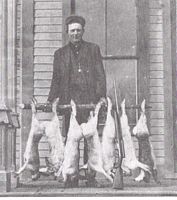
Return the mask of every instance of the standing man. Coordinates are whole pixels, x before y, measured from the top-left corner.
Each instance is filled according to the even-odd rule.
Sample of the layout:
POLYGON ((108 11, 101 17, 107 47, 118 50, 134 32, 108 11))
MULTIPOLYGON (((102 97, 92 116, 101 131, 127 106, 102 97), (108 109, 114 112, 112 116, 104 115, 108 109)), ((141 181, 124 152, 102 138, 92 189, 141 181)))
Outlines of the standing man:
MULTIPOLYGON (((69 104, 72 98, 76 104, 82 104, 97 103, 101 97, 106 97, 106 79, 99 46, 93 43, 87 42, 82 39, 84 33, 85 21, 84 17, 74 15, 68 17, 65 22, 66 26, 66 32, 68 36, 69 42, 67 45, 57 50, 54 55, 53 70, 53 74, 51 86, 48 98, 48 102, 52 102, 55 98, 59 97, 59 104, 69 104)), ((77 115, 77 119, 79 124, 86 122, 89 116, 89 111, 85 110, 78 110, 77 115)), ((69 124, 69 119, 70 113, 65 112, 66 124, 66 131, 68 130, 69 124)), ((86 142, 85 141, 84 150, 84 162, 87 162, 86 142)), ((91 183, 93 181, 90 179, 91 183)), ((94 179, 94 175, 92 178, 94 179)))

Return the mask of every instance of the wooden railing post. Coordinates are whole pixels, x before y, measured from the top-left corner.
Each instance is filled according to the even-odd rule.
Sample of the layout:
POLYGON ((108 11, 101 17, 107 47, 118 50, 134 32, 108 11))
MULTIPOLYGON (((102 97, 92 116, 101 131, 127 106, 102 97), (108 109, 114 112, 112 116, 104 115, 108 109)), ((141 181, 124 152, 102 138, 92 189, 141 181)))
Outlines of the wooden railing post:
POLYGON ((18 115, 12 113, 10 109, 4 107, 4 105, 0 104, 0 192, 9 192, 11 189, 11 180, 12 174, 15 170, 16 165, 15 161, 16 161, 16 135, 16 128, 20 128, 19 127, 18 115))
POLYGON ((15 164, 16 158, 16 130, 19 126, 18 120, 18 116, 12 113, 11 109, 15 112, 15 97, 16 93, 15 86, 16 75, 15 58, 15 32, 16 10, 16 0, 0 0, 0 33, 0 192, 6 192, 10 191, 11 187, 12 179, 12 174, 15 169, 16 163, 15 164))

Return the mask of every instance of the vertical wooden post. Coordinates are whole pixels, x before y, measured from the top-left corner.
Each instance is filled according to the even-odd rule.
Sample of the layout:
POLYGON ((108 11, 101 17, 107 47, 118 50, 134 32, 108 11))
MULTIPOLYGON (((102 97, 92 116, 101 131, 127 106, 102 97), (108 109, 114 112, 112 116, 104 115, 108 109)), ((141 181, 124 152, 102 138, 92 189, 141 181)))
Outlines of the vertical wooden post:
MULTIPOLYGON (((174 100, 173 97, 177 98, 176 97, 176 95, 173 90, 173 87, 175 87, 173 80, 173 77, 177 75, 174 73, 176 70, 174 64, 174 60, 172 59, 176 59, 176 53, 172 52, 173 46, 174 44, 176 48, 176 46, 175 42, 173 45, 172 36, 172 35, 177 33, 173 32, 171 32, 177 30, 172 25, 172 20, 171 13, 175 7, 175 3, 172 2, 174 1, 168 0, 164 0, 162 1, 163 5, 163 41, 164 51, 163 49, 164 57, 163 61, 164 63, 164 112, 165 110, 164 115, 165 119, 164 122, 165 128, 164 126, 165 132, 164 138, 165 152, 165 164, 164 162, 165 169, 165 173, 164 173, 166 178, 174 178, 175 166, 175 162, 176 158, 174 156, 175 148, 174 131, 176 131, 174 122, 176 121, 176 116, 174 116, 175 111, 173 110, 173 104, 174 100), (172 56, 173 54, 174 58, 172 56), (174 119, 172 118, 175 117, 174 119)), ((175 107, 174 107, 175 110, 177 108, 175 107)))
POLYGON ((6 49, 7 43, 7 2, 6 0, 2 0, 1 2, 0 0, 0 11, 1 15, 0 22, 1 27, 0 32, 0 66, 1 64, 0 71, 0 99, 1 103, 0 103, 2 107, 6 108, 7 100, 7 79, 8 81, 7 72, 7 47, 6 49))
POLYGON ((0 27, 1 25, 0 34, 0 192, 4 191, 6 192, 10 191, 11 187, 11 173, 13 172, 14 168, 12 161, 14 155, 15 145, 12 145, 14 136, 14 129, 12 121, 11 113, 11 109, 7 108, 10 106, 15 110, 15 86, 14 82, 15 78, 15 30, 15 20, 16 0, 0 0, 0 14, 1 12, 0 21, 0 27))
MULTIPOLYGON (((177 117, 176 119, 177 113, 177 93, 176 95, 177 89, 176 83, 177 79, 177 75, 176 70, 177 72, 176 63, 177 65, 176 58, 177 47, 176 38, 177 31, 176 27, 177 17, 176 7, 177 3, 176 0, 170 0, 171 4, 170 6, 171 12, 171 41, 172 47, 171 45, 172 63, 172 97, 173 115, 173 135, 175 148, 174 153, 174 157, 177 158, 177 122, 177 117)), ((177 175, 177 159, 175 159, 175 172, 177 175)))
POLYGON ((0 149, 1 147, 0 154, 0 192, 9 192, 11 188, 11 181, 12 165, 11 161, 12 159, 12 147, 11 143, 12 141, 12 137, 11 126, 12 128, 10 110, 6 108, 7 109, 0 108, 0 139, 1 137, 0 144, 0 149))
POLYGON ((16 0, 8 0, 7 13, 8 22, 7 27, 8 31, 7 46, 8 46, 7 50, 7 54, 8 60, 7 58, 8 82, 8 88, 7 92, 8 98, 8 102, 11 109, 13 109, 14 112, 15 110, 15 106, 16 92, 15 88, 16 84, 16 76, 15 57, 15 49, 16 31, 16 0))
MULTIPOLYGON (((6 108, 7 98, 7 92, 6 88, 7 82, 7 53, 6 49, 7 37, 7 15, 6 17, 7 11, 7 2, 6 0, 2 0, 1 2, 0 0, 0 11, 1 15, 0 22, 1 27, 0 32, 0 108, 2 111, 0 115, 0 122, 8 121, 9 120, 6 121, 6 117, 7 117, 6 113, 7 107, 6 108)), ((5 125, 1 123, 0 126, 0 135, 1 141, 0 145, 1 149, 0 154, 0 179, 1 191, 9 191, 10 189, 9 181, 9 173, 6 172, 6 157, 7 159, 6 145, 7 141, 6 136, 6 127, 5 125)))
POLYGON ((149 1, 143 0, 136 0, 137 10, 137 39, 138 37, 137 44, 137 55, 139 59, 138 58, 137 69, 137 84, 138 88, 137 89, 138 95, 137 93, 138 101, 141 102, 145 97, 147 105, 149 101, 149 50, 148 46, 149 40, 149 1))
MULTIPOLYGON (((30 100, 33 96, 33 83, 34 85, 33 72, 34 67, 33 65, 33 61, 34 35, 33 29, 34 25, 34 9, 33 4, 34 4, 32 0, 31 1, 27 0, 23 0, 22 7, 22 22, 23 26, 22 27, 22 75, 21 79, 22 83, 22 95, 20 101, 23 102, 29 102, 30 100)), ((27 141, 30 128, 31 116, 31 110, 22 110, 21 121, 22 127, 21 125, 20 146, 20 164, 22 167, 23 161, 23 155, 26 147, 26 143, 27 141)), ((26 179, 27 177, 25 172, 21 177, 22 179, 26 179)))
POLYGON ((0 108, 0 192, 8 192, 12 189, 11 188, 12 185, 16 187, 17 181, 14 177, 14 180, 12 174, 14 172, 16 163, 15 162, 16 158, 15 154, 16 148, 15 149, 16 144, 15 142, 16 132, 16 128, 19 128, 18 115, 14 113, 12 113, 10 109, 6 108, 0 108))

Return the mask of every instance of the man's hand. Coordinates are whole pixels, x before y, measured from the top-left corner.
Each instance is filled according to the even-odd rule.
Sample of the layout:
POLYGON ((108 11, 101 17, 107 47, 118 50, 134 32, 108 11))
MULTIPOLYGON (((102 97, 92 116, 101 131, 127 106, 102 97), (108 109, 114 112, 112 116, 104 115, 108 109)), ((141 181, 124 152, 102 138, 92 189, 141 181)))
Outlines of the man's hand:
POLYGON ((107 105, 107 101, 105 97, 101 97, 100 99, 100 103, 101 101, 103 105, 107 105))
POLYGON ((52 106, 51 102, 47 101, 44 105, 43 113, 44 112, 51 112, 52 110, 52 106))

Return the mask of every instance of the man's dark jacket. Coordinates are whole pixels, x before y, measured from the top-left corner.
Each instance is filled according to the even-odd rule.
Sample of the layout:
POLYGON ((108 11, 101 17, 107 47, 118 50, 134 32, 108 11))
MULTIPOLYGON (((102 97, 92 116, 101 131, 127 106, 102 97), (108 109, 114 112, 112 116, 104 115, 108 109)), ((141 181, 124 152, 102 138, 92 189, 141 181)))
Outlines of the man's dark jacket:
MULTIPOLYGON (((82 72, 87 84, 86 93, 83 93, 85 99, 88 99, 89 102, 84 102, 80 99, 77 99, 77 103, 89 103, 91 102, 96 103, 100 97, 106 97, 106 81, 100 50, 99 46, 95 44, 87 42, 82 40, 80 47, 79 54, 79 62, 81 62, 82 72)), ((57 50, 54 55, 53 72, 53 76, 50 90, 48 98, 48 101, 53 101, 56 97, 60 97, 59 104, 68 104, 72 97, 70 93, 79 92, 74 90, 73 88, 71 92, 72 84, 71 80, 72 72, 71 56, 72 52, 71 44, 70 43, 65 46, 57 50)))

